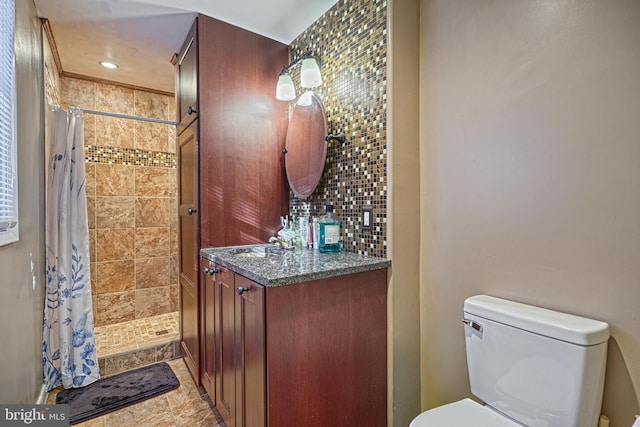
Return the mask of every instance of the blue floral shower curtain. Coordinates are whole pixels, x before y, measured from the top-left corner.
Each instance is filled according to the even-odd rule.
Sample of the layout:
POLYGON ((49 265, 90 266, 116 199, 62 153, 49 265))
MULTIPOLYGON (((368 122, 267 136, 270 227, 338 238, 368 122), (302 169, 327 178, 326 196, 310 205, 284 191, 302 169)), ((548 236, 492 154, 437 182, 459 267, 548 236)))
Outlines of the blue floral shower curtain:
POLYGON ((66 111, 59 109, 51 113, 51 140, 48 145, 47 186, 46 243, 47 284, 44 318, 43 351, 43 364, 46 388, 50 390, 59 385, 69 388, 86 386, 100 378, 95 345, 92 302, 86 191, 85 184, 83 117, 80 110, 66 111))

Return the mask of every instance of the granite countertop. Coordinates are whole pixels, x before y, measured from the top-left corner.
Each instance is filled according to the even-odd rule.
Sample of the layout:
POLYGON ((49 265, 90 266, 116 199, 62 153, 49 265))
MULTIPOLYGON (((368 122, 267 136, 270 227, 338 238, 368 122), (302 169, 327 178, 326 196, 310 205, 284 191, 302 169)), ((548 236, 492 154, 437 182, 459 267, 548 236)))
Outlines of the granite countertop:
POLYGON ((385 259, 350 253, 320 253, 316 250, 296 248, 292 251, 287 249, 279 254, 265 253, 264 248, 273 248, 273 245, 248 245, 242 246, 211 248, 204 248, 199 252, 202 257, 231 270, 255 282, 268 287, 273 287, 356 273, 386 268, 390 267, 391 261, 385 259), (234 255, 238 252, 254 252, 261 255, 256 257, 249 257, 234 255))

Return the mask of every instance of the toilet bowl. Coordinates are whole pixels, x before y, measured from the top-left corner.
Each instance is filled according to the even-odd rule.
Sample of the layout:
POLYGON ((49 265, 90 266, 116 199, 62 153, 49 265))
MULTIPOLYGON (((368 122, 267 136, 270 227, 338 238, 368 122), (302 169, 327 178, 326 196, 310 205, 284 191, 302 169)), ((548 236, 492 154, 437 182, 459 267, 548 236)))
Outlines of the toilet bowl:
POLYGON ((602 399, 609 327, 603 322, 479 294, 464 301, 464 326, 467 362, 471 393, 486 405, 465 399, 429 410, 419 415, 411 422, 410 427, 597 427, 602 399))

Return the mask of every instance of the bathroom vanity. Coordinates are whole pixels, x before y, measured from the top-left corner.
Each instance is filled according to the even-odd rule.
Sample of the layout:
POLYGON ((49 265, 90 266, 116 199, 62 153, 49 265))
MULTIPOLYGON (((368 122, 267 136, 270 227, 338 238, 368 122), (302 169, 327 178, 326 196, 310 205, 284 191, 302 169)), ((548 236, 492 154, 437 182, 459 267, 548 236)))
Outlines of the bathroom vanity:
POLYGON ((197 383, 207 383, 201 372, 203 338, 200 333, 203 288, 199 266, 199 251, 202 247, 235 245, 266 241, 278 231, 279 217, 289 212, 289 190, 286 183, 283 154, 287 122, 287 105, 273 98, 274 84, 273 79, 288 60, 287 45, 204 15, 198 15, 178 54, 174 58, 176 70, 176 96, 178 191, 177 223, 178 227, 178 279, 180 298, 180 315, 181 349, 188 367, 197 383))
POLYGON ((228 427, 329 426, 385 426, 387 422, 386 410, 387 380, 387 304, 386 300, 388 260, 347 253, 321 254, 317 251, 301 249, 279 251, 265 245, 202 249, 200 253, 203 289, 203 355, 204 385, 228 427))

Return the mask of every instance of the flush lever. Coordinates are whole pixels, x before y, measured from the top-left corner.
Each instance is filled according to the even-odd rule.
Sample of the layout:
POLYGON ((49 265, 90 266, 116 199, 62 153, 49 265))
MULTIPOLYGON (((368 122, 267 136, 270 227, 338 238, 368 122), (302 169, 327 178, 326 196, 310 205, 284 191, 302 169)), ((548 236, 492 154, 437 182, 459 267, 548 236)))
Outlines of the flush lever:
POLYGON ((466 319, 463 319, 462 322, 466 325, 479 332, 482 332, 483 328, 482 324, 479 323, 475 321, 466 319))

